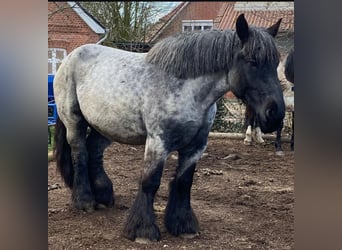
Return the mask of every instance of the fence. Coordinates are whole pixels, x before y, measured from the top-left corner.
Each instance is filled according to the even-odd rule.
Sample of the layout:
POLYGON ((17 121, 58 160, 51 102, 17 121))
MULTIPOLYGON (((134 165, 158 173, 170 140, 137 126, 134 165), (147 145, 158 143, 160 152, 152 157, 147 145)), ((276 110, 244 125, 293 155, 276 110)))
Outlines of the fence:
MULTIPOLYGON (((245 133, 244 123, 245 115, 245 106, 242 102, 235 98, 222 97, 217 103, 218 108, 213 127, 212 132, 236 133, 245 133)), ((290 112, 286 112, 284 120, 284 126, 282 132, 282 136, 290 136, 292 129, 292 115, 290 112)))
POLYGON ((51 129, 50 127, 55 125, 56 124, 57 116, 57 111, 54 96, 53 89, 53 85, 54 75, 48 75, 48 144, 51 144, 51 129))

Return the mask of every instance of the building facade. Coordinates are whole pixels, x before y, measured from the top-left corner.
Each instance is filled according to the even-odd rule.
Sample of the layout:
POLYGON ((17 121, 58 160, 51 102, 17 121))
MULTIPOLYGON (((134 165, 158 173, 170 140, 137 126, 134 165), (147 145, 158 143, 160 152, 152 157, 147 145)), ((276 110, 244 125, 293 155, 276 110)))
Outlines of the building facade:
POLYGON ((97 43, 105 34, 105 28, 92 16, 88 13, 78 4, 74 2, 49 2, 48 5, 48 74, 55 74, 63 59, 74 49, 84 44, 91 43, 97 43))

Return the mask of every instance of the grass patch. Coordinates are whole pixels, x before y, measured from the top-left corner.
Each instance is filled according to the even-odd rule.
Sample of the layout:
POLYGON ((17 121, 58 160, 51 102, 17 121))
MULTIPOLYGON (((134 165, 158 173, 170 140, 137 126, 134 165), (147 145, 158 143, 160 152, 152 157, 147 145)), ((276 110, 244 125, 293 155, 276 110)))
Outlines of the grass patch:
POLYGON ((48 135, 48 155, 52 154, 50 155, 52 155, 53 152, 54 142, 55 126, 49 126, 48 128, 50 132, 50 136, 49 135, 49 132, 48 135), (49 142, 49 138, 50 137, 50 140, 49 142))

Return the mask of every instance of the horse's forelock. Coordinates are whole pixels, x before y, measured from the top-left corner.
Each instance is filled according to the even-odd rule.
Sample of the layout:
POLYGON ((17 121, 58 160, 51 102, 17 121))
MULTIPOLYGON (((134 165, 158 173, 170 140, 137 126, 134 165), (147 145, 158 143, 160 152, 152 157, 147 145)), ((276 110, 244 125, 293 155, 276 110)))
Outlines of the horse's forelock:
POLYGON ((245 52, 247 56, 252 58, 256 60, 258 64, 265 65, 272 65, 277 66, 279 62, 279 53, 275 44, 274 39, 264 28, 254 27, 250 27, 250 37, 244 45, 245 52))

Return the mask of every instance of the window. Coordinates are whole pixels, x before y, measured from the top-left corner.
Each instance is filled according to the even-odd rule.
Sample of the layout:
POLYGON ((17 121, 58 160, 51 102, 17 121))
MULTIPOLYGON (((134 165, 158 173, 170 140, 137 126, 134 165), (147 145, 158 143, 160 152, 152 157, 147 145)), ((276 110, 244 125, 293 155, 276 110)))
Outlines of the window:
POLYGON ((62 62, 62 60, 66 57, 67 53, 65 49, 57 48, 49 48, 48 51, 48 74, 55 74, 57 71, 62 62))
POLYGON ((204 30, 208 30, 213 29, 213 20, 183 20, 182 23, 182 31, 184 32, 199 31, 204 30))
POLYGON ((188 32, 192 31, 192 27, 190 26, 184 25, 183 28, 183 32, 188 32))

